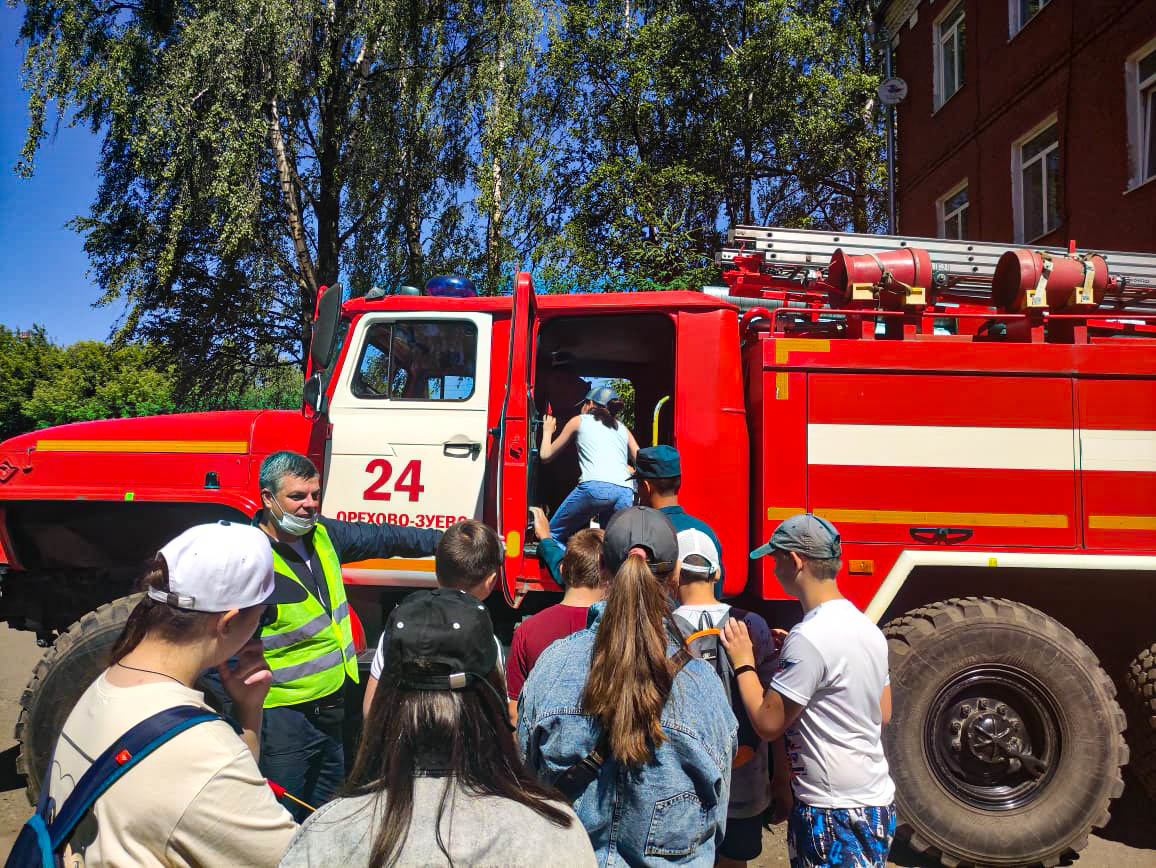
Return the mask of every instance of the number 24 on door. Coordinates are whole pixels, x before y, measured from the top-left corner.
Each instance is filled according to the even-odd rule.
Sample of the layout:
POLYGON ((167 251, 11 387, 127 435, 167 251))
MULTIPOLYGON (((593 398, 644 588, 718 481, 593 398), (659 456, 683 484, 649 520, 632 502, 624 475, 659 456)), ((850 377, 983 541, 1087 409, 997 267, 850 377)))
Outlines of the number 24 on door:
POLYGON ((391 500, 394 492, 406 493, 410 502, 417 502, 425 487, 421 485, 421 460, 412 460, 403 469, 392 486, 392 491, 384 490, 392 477, 393 467, 386 459, 378 458, 370 461, 365 468, 367 473, 377 477, 365 490, 363 496, 365 500, 387 501, 391 500))

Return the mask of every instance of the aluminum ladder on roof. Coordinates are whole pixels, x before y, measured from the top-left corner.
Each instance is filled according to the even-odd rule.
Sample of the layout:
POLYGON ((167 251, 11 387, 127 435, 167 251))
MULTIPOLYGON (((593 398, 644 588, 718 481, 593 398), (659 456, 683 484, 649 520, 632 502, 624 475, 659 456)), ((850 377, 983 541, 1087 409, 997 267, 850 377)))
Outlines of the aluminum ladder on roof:
MULTIPOLYGON (((764 272, 802 280, 820 277, 836 250, 841 249, 852 255, 875 254, 907 247, 927 249, 939 282, 951 287, 951 294, 971 298, 980 303, 990 303, 991 280, 1000 257, 1009 250, 1018 248, 1045 251, 1061 256, 1068 255, 1067 249, 1032 245, 916 237, 740 225, 728 231, 727 246, 717 254, 716 261, 725 266, 734 260, 735 255, 761 253, 765 256, 764 272)), ((1119 279, 1121 287, 1104 298, 1101 310, 1120 310, 1156 315, 1156 254, 1080 250, 1097 253, 1105 259, 1110 272, 1119 279)))

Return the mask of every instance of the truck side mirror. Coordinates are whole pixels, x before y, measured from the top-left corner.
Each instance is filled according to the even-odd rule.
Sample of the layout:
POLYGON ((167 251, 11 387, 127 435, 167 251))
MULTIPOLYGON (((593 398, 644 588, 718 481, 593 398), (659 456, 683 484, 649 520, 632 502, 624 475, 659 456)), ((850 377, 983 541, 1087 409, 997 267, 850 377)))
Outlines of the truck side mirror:
POLYGON ((303 395, 304 405, 313 407, 319 413, 323 413, 324 393, 322 389, 322 379, 320 373, 313 373, 304 384, 303 395))
POLYGON ((313 370, 318 371, 324 368, 329 358, 336 333, 341 310, 343 293, 340 285, 334 285, 324 292, 318 303, 310 350, 313 370))

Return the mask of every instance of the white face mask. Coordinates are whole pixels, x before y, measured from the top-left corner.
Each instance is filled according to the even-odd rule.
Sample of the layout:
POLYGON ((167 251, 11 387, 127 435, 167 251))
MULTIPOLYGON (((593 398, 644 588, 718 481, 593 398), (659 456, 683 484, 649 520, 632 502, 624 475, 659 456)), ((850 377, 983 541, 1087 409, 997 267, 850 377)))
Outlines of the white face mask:
MULTIPOLYGON (((270 510, 275 524, 283 531, 294 536, 300 537, 314 529, 317 519, 316 513, 306 518, 286 513, 277 503, 277 507, 281 514, 278 516, 274 511, 270 510)), ((270 504, 275 504, 276 500, 272 497, 270 504)))

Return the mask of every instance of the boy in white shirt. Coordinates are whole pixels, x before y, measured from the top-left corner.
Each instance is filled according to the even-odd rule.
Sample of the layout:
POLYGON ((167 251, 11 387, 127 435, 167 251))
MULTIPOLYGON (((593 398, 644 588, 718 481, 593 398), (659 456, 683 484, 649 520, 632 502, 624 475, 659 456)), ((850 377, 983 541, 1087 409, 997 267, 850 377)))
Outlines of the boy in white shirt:
MULTIPOLYGON (((756 675, 745 669, 738 681, 751 722, 762 737, 772 740, 787 732, 794 772, 794 805, 788 827, 788 845, 792 868, 833 865, 885 866, 895 829, 894 789, 882 747, 882 726, 890 720, 891 707, 886 640, 879 629, 840 594, 835 578, 841 567, 841 541, 837 530, 826 520, 810 514, 790 517, 776 529, 769 542, 751 553, 752 559, 772 554, 776 577, 786 592, 801 601, 805 618, 791 630, 781 650, 777 673, 765 693, 756 675)), ((755 663, 752 644, 745 624, 731 619, 724 627, 722 640, 736 669, 755 663)))

